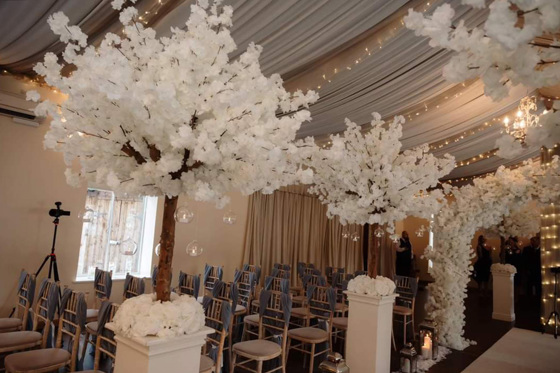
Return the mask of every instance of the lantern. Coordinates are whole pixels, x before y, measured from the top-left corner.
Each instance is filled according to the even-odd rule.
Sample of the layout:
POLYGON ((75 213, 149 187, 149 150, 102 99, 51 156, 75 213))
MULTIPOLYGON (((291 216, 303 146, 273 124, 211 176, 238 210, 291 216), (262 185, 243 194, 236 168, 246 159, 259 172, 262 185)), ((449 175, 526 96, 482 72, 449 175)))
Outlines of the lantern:
POLYGON ((339 353, 329 353, 326 360, 322 362, 319 366, 320 372, 339 373, 345 373, 349 372, 349 369, 345 362, 345 361, 339 353))
POLYGON ((438 356, 438 349, 439 345, 438 334, 438 327, 437 322, 430 318, 426 318, 419 326, 419 345, 422 355, 426 359, 432 358, 430 359, 436 360, 438 356))
POLYGON ((415 349, 411 343, 407 343, 401 350, 399 356, 400 354, 400 373, 417 373, 417 353, 415 349))

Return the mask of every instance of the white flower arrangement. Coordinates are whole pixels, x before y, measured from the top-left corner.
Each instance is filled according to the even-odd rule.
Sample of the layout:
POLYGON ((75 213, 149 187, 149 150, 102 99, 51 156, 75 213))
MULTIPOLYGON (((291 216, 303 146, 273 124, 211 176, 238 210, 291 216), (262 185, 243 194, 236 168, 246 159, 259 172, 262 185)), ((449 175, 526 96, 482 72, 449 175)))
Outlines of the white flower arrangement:
POLYGON ((372 296, 385 296, 393 294, 395 291, 396 286, 394 282, 388 278, 381 276, 377 276, 376 278, 372 278, 366 275, 360 275, 349 281, 347 289, 350 292, 372 296))
POLYGON ((427 286, 430 293, 427 308, 429 315, 436 320, 440 327, 440 340, 442 344, 461 351, 472 343, 464 338, 465 315, 464 315, 466 292, 472 269, 472 260, 475 256, 471 241, 477 230, 489 228, 501 223, 505 217, 531 203, 545 204, 557 200, 560 196, 560 187, 558 180, 560 173, 558 158, 554 157, 553 161, 545 167, 541 167, 540 162, 526 161, 523 166, 513 170, 500 167, 494 175, 474 180, 474 184, 451 189, 454 199, 442 208, 440 212, 435 216, 433 228, 436 241, 433 250, 425 252, 424 257, 434 263, 431 273, 435 281, 427 286))
POLYGON ((455 11, 450 4, 443 4, 436 9, 431 16, 409 10, 409 14, 404 19, 406 27, 415 31, 416 35, 424 36, 430 38, 430 46, 447 49, 455 53, 443 70, 443 77, 454 84, 479 77, 484 83, 486 95, 498 101, 506 97, 512 85, 522 84, 528 87, 538 88, 552 86, 560 83, 560 66, 556 63, 560 58, 558 39, 554 39, 549 43, 540 41, 539 37, 546 35, 557 35, 560 31, 560 2, 556 0, 497 0, 488 2, 483 0, 462 0, 461 4, 480 9, 488 8, 488 16, 482 27, 471 27, 463 20, 455 21, 455 11))
POLYGON ((514 265, 508 264, 494 263, 496 264, 492 264, 491 268, 491 272, 493 273, 497 272, 498 273, 504 273, 513 274, 518 273, 514 265))
POLYGON ((202 305, 190 295, 179 295, 172 293, 170 302, 164 302, 156 301, 156 294, 146 294, 128 299, 122 303, 114 317, 113 322, 116 332, 127 337, 137 337, 156 336, 162 338, 168 338, 196 333, 205 325, 205 315, 202 305))

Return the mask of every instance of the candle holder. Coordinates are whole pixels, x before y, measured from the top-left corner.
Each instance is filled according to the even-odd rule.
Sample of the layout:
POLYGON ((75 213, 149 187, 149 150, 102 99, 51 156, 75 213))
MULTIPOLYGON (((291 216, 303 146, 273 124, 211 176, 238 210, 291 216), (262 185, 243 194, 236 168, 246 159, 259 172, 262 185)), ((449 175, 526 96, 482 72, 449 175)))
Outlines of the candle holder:
POLYGON ((439 350, 438 329, 437 322, 430 318, 426 318, 419 326, 419 350, 423 351, 426 342, 431 342, 431 357, 433 360, 437 360, 439 350))
POLYGON ((411 343, 407 343, 400 351, 399 355, 400 357, 400 373, 417 373, 417 357, 418 359, 417 353, 415 349, 411 343))

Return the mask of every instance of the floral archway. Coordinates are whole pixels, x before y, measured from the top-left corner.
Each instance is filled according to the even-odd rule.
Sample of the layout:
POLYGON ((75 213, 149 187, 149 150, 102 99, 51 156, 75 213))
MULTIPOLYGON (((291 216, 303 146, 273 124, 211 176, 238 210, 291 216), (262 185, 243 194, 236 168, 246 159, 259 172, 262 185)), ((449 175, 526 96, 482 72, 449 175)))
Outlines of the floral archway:
POLYGON ((533 199, 540 205, 556 201, 560 196, 560 186, 558 182, 560 174, 560 164, 556 158, 542 168, 540 162, 529 161, 519 168, 512 170, 502 167, 493 175, 475 180, 474 184, 461 187, 446 187, 448 193, 452 194, 454 199, 444 206, 435 219, 433 228, 436 239, 433 250, 426 251, 425 257, 434 263, 432 275, 435 281, 428 286, 429 291, 428 310, 440 326, 440 337, 441 343, 455 349, 462 350, 472 343, 464 338, 465 308, 464 302, 472 268, 471 261, 475 255, 471 245, 471 240, 477 230, 489 228, 501 224, 505 218, 522 210, 533 199))

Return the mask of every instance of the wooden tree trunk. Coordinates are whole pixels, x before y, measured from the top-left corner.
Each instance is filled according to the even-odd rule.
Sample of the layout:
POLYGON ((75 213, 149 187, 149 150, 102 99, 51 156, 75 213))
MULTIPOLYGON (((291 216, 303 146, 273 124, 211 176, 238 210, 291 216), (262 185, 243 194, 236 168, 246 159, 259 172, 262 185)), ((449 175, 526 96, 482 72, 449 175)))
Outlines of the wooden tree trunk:
POLYGON ((175 227, 176 223, 174 215, 178 204, 178 197, 176 196, 170 198, 166 196, 164 206, 162 226, 162 231, 160 239, 160 250, 156 288, 157 301, 170 301, 172 268, 173 251, 175 240, 175 227))
POLYGON ((369 230, 368 245, 368 275, 373 278, 377 277, 378 271, 378 263, 379 259, 381 238, 375 237, 375 230, 380 226, 377 224, 371 225, 369 230))

